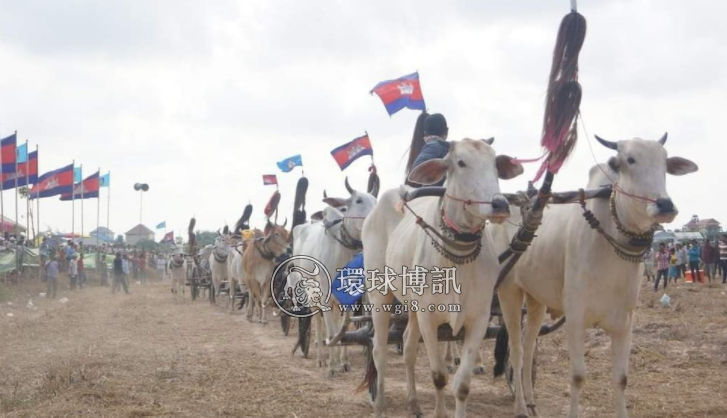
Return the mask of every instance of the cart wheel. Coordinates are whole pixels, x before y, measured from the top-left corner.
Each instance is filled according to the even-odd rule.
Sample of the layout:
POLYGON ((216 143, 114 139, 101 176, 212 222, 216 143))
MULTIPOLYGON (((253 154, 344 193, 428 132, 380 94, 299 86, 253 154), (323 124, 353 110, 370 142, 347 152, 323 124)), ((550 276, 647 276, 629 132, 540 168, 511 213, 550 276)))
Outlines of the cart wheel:
POLYGON ((303 354, 304 358, 308 358, 310 346, 311 330, 310 332, 311 325, 308 330, 301 330, 304 326, 306 321, 300 320, 299 319, 298 324, 299 333, 305 332, 305 337, 301 339, 301 343, 300 348, 303 354))
MULTIPOLYGON (((514 384, 514 372, 512 367, 509 362, 509 348, 508 351, 506 361, 508 365, 505 372, 506 380, 509 389, 512 396, 515 397, 514 384)), ((533 360, 532 374, 533 392, 535 389, 536 379, 537 373, 537 369, 538 345, 538 340, 536 340, 535 351, 534 349, 533 360)))

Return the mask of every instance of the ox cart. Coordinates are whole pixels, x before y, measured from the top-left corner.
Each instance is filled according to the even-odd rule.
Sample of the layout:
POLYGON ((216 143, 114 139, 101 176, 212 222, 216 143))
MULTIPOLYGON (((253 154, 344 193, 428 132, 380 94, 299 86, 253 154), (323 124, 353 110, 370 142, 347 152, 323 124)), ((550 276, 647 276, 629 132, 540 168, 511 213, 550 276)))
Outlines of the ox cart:
POLYGON ((215 299, 212 282, 211 273, 206 257, 199 255, 186 255, 186 264, 187 268, 186 273, 186 286, 189 286, 191 298, 194 301, 200 296, 200 292, 207 292, 210 303, 214 303, 215 299))
MULTIPOLYGON (((509 203, 523 211, 523 221, 508 250, 499 257, 502 268, 497 281, 497 286, 505 278, 521 254, 525 251, 532 241, 542 216, 542 208, 547 204, 568 204, 579 203, 584 206, 586 200, 594 198, 608 198, 612 191, 611 185, 596 189, 554 193, 549 192, 552 176, 547 177, 543 188, 539 191, 530 183, 527 191, 514 194, 504 194, 509 203)), ((366 358, 366 374, 374 367, 373 358, 373 336, 374 332, 372 318, 370 314, 346 318, 339 334, 331 340, 331 344, 351 346, 363 346, 366 358), (358 330, 348 331, 352 323, 358 330)), ((387 344, 395 344, 399 353, 404 340, 404 334, 408 321, 408 312, 392 313, 387 344)), ((484 339, 496 339, 501 332, 506 332, 498 299, 495 293, 491 308, 491 321, 484 339)), ((426 196, 442 196, 446 189, 442 187, 423 187, 400 194, 403 200, 407 201, 426 196)), ((439 342, 461 341, 465 338, 463 329, 457 335, 453 335, 451 327, 446 323, 438 328, 438 338, 439 342)), ((561 317, 554 323, 541 325, 539 336, 545 336, 558 330, 565 322, 565 317, 561 317)), ((508 360, 506 360, 507 367, 505 371, 506 379, 510 391, 514 396, 513 372, 508 360)), ((368 385, 368 391, 372 402, 376 397, 376 384, 373 382, 368 385)), ((597 229, 598 225, 591 222, 588 211, 583 214, 593 229, 597 229)), ((532 379, 535 381, 536 368, 534 363, 532 379)), ((507 356, 509 360, 509 347, 507 356)))

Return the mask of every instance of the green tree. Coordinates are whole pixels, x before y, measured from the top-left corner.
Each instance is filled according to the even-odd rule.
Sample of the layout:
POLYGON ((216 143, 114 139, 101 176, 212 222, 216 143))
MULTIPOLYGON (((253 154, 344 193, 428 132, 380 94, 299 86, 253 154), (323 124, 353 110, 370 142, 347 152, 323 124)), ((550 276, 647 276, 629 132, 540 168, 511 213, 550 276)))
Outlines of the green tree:
POLYGON ((144 251, 148 252, 152 251, 156 251, 161 249, 161 244, 158 243, 152 240, 142 240, 137 243, 137 247, 144 251))
POLYGON ((197 231, 196 233, 197 245, 200 249, 208 245, 214 244, 215 240, 218 235, 216 231, 197 231))

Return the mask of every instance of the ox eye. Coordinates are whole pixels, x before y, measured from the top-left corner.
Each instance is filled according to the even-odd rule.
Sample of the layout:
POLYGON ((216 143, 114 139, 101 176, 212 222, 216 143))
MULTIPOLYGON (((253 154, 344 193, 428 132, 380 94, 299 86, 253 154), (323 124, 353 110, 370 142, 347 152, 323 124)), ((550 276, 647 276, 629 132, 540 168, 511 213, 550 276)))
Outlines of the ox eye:
POLYGON ((467 166, 465 162, 462 160, 458 160, 457 164, 458 164, 459 167, 465 168, 467 166))
POLYGON ((632 157, 628 157, 627 160, 628 164, 632 165, 636 163, 636 160, 632 157))
POLYGON ((362 198, 361 200, 360 198, 356 200, 357 205, 358 204, 361 204, 362 202, 362 198))

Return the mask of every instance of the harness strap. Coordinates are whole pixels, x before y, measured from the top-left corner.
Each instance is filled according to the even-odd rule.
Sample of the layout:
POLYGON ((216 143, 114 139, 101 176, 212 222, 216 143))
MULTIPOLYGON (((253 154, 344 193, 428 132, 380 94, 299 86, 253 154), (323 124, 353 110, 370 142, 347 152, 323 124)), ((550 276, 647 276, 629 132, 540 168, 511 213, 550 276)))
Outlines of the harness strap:
MULTIPOLYGON (((621 258, 626 261, 637 263, 641 262, 644 255, 649 249, 653 240, 653 230, 648 240, 631 238, 629 242, 632 248, 627 247, 619 242, 602 228, 599 221, 591 211, 586 208, 585 189, 579 189, 579 202, 584 212, 583 215, 589 226, 603 236, 606 240, 613 248, 616 254, 621 258)), ((617 219, 616 213, 612 211, 612 216, 617 219)))
POLYGON ((275 258, 275 255, 268 249, 266 244, 265 243, 261 244, 266 248, 262 249, 260 245, 258 245, 258 242, 254 242, 254 245, 257 250, 263 259, 267 260, 271 260, 275 258))

